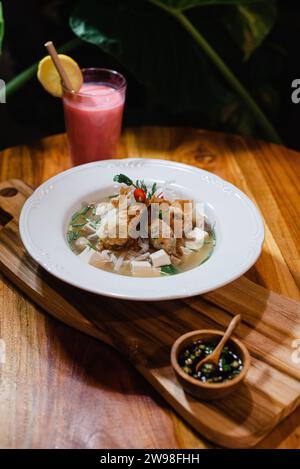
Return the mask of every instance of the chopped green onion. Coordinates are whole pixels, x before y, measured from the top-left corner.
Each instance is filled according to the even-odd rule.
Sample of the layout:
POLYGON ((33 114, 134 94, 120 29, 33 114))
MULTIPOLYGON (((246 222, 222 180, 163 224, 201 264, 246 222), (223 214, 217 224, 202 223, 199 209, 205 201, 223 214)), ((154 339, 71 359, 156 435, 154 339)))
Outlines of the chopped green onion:
POLYGON ((216 237, 215 226, 215 222, 211 228, 211 235, 214 241, 216 241, 216 237))
POLYGON ((72 217, 71 220, 71 224, 74 224, 72 223, 78 219, 78 218, 83 216, 89 211, 91 207, 88 205, 86 206, 80 211, 75 212, 72 217))
POLYGON ((79 236, 79 232, 77 231, 68 231, 67 234, 67 239, 69 243, 76 240, 79 236))
POLYGON ((78 212, 75 212, 72 216, 71 220, 73 221, 74 220, 79 216, 80 212, 76 211, 78 212))
POLYGON ((84 207, 80 213, 81 216, 87 215, 86 214, 91 208, 89 205, 85 207, 84 207))
POLYGON ((74 223, 73 222, 72 227, 76 228, 74 227, 82 227, 86 225, 85 221, 84 223, 74 223))
POLYGON ((94 221, 93 220, 89 220, 89 222, 90 226, 96 230, 97 230, 98 227, 101 221, 101 219, 94 221))

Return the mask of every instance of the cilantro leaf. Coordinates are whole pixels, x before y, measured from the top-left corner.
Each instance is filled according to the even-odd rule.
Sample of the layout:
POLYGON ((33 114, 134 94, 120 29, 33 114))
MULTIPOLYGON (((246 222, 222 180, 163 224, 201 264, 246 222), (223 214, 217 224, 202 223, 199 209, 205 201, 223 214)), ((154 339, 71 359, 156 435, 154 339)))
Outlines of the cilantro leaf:
POLYGON ((127 176, 123 174, 117 174, 119 175, 115 175, 113 179, 114 182, 123 183, 127 185, 128 186, 135 186, 135 185, 131 179, 127 176))

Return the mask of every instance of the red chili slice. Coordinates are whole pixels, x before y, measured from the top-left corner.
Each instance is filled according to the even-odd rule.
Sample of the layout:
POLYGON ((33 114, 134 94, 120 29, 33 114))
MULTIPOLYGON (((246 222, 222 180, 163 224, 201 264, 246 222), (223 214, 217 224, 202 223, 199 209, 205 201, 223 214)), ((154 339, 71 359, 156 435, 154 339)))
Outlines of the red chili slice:
POLYGON ((146 194, 144 190, 139 188, 138 188, 134 190, 134 196, 136 201, 139 202, 144 203, 146 200, 146 194))

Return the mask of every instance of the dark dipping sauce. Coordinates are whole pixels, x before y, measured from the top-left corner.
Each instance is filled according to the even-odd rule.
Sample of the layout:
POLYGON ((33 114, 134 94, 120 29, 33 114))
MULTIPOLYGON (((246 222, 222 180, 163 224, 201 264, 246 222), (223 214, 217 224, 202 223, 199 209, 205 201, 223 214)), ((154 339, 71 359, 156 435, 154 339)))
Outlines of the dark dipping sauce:
POLYGON ((236 353, 234 349, 229 346, 224 347, 220 356, 219 365, 218 369, 209 363, 203 365, 203 367, 196 373, 196 367, 198 362, 209 355, 213 352, 218 343, 218 340, 211 342, 204 342, 203 340, 199 339, 187 346, 179 355, 178 362, 183 371, 190 376, 204 383, 221 383, 225 381, 234 379, 243 369, 243 363, 240 357, 236 353))

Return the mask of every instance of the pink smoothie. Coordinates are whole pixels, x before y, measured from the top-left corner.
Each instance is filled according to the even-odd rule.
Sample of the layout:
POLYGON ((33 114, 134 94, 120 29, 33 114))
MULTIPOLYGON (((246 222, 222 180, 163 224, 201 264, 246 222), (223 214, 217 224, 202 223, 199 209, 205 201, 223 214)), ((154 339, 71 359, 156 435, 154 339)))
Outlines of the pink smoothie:
POLYGON ((108 85, 89 83, 85 83, 81 88, 78 94, 73 95, 66 93, 63 98, 65 118, 72 162, 76 165, 108 158, 116 156, 117 145, 120 135, 125 96, 124 92, 115 89, 108 85))

